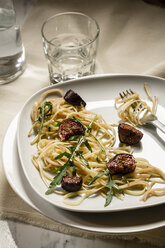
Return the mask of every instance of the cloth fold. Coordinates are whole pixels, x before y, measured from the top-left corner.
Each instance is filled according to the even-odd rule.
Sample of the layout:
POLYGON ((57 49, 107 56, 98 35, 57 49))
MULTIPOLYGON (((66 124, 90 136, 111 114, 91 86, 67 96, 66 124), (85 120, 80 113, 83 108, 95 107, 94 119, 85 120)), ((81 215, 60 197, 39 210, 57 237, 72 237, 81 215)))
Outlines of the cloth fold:
MULTIPOLYGON (((41 35, 41 27, 43 22, 49 17, 54 14, 66 11, 73 11, 82 12, 95 18, 99 24, 101 29, 99 43, 97 58, 96 69, 96 74, 111 73, 136 74, 154 75, 165 78, 165 34, 164 30, 165 16, 165 9, 150 5, 142 1, 136 0, 104 0, 100 1, 88 0, 73 0, 69 1, 63 0, 39 0, 36 4, 29 15, 23 27, 22 33, 23 41, 25 47, 27 62, 27 67, 24 73, 15 81, 5 85, 0 86, 0 91, 1 117, 0 144, 2 148, 2 141, 8 126, 23 104, 33 93, 44 87, 49 85, 49 79, 47 66, 43 50, 41 35)), ((31 208, 16 195, 9 185, 5 177, 2 167, 2 160, 0 166, 1 181, 0 194, 0 212, 1 218, 10 218, 28 223, 50 229, 56 231, 88 238, 104 238, 137 239, 141 242, 145 242, 161 246, 165 246, 165 227, 154 230, 128 235, 105 235, 92 233, 75 229, 55 222, 43 216, 31 208)))

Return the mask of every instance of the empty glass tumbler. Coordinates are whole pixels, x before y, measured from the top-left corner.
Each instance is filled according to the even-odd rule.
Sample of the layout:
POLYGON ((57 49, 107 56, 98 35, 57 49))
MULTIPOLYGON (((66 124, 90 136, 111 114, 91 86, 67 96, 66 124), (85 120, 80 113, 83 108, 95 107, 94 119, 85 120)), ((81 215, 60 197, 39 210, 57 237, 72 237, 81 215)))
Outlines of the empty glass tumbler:
POLYGON ((48 67, 50 79, 51 84, 53 84, 80 77, 89 75, 94 73, 95 69, 95 61, 97 49, 99 33, 99 26, 96 21, 92 18, 84 14, 75 12, 68 12, 55 15, 46 20, 43 25, 41 30, 42 36, 45 55, 47 59, 48 63, 48 67))
POLYGON ((19 26, 16 23, 16 16, 12 0, 0 0, 0 84, 8 83, 8 82, 12 81, 16 78, 24 71, 25 67, 25 55, 24 48, 22 44, 20 30, 19 26))

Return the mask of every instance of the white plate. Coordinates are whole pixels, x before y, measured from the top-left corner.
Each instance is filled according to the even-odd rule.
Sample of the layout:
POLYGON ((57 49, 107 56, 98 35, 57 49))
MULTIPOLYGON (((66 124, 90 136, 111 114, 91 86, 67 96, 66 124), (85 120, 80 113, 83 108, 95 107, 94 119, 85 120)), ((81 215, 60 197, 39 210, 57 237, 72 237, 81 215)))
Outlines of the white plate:
MULTIPOLYGON (((159 96, 159 104, 157 114, 160 120, 165 123, 165 100, 164 96, 165 88, 165 80, 159 78, 131 75, 117 75, 113 76, 106 76, 100 77, 84 78, 55 86, 44 88, 35 94, 26 102, 21 111, 20 118, 18 124, 18 149, 22 166, 27 179, 35 192, 46 201, 55 205, 61 208, 73 211, 90 212, 101 212, 118 211, 141 208, 161 204, 165 202, 165 196, 149 198, 146 202, 140 201, 140 197, 135 196, 125 195, 123 202, 115 197, 114 196, 110 205, 104 208, 105 199, 101 196, 85 199, 79 206, 71 206, 67 205, 62 202, 62 196, 54 194, 45 195, 47 188, 40 177, 38 172, 31 162, 32 155, 36 150, 36 145, 31 146, 29 141, 35 137, 28 138, 27 135, 31 127, 30 113, 34 102, 38 101, 43 92, 49 89, 57 87, 62 89, 66 92, 70 88, 80 94, 83 99, 87 102, 87 108, 97 113, 102 114, 106 121, 112 123, 117 123, 119 120, 117 116, 117 112, 114 107, 114 98, 122 91, 130 88, 134 91, 138 92, 142 98, 148 100, 144 88, 144 82, 147 81, 152 94, 159 96)), ((162 136, 154 130, 154 132, 148 128, 143 128, 144 137, 143 138, 140 146, 136 146, 134 156, 137 157, 143 157, 149 160, 151 164, 163 170, 164 168, 165 142, 162 140, 162 136)), ((115 146, 118 146, 118 139, 115 146)))
POLYGON ((18 115, 11 123, 7 131, 3 142, 2 157, 5 174, 9 183, 15 192, 30 206, 44 215, 55 221, 66 225, 72 227, 80 229, 86 231, 90 231, 95 233, 110 234, 124 234, 140 232, 157 228, 165 226, 165 205, 162 205, 148 208, 130 211, 109 213, 79 213, 68 211, 63 210, 47 202, 36 194, 31 187, 28 182, 23 172, 18 153, 17 149, 16 134, 18 115))

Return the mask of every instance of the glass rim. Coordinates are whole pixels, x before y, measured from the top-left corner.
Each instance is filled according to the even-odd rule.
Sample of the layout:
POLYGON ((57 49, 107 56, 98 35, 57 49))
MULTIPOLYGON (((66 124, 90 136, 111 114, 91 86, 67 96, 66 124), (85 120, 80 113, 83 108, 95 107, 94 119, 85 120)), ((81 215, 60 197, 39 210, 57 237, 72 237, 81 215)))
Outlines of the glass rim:
MULTIPOLYGON (((59 13, 52 16, 46 19, 42 25, 41 30, 41 34, 43 39, 47 41, 46 42, 54 46, 56 45, 54 44, 45 37, 44 32, 44 28, 45 26, 48 22, 56 17, 64 15, 75 15, 79 16, 78 15, 86 17, 92 20, 96 25, 96 34, 92 40, 82 45, 81 45, 74 47, 69 47, 69 49, 78 49, 76 48, 87 46, 96 41, 98 37, 100 32, 100 28, 97 22, 94 18, 87 15, 83 13, 79 12, 61 12, 63 13, 59 13)), ((68 49, 68 47, 64 47, 66 48, 62 48, 64 49, 68 49)))

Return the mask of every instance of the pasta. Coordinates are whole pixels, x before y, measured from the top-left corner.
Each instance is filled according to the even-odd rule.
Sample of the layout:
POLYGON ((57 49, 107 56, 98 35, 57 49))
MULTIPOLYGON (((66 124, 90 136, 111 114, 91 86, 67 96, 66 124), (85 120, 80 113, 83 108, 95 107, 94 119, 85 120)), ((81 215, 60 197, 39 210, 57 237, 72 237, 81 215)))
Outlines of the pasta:
MULTIPOLYGON (((141 195, 144 201, 153 195, 165 195, 165 189, 154 188, 157 183, 165 184, 165 174, 161 171, 152 165, 146 160, 142 158, 136 158, 136 167, 135 171, 125 175, 111 175, 107 167, 108 162, 115 154, 124 153, 133 154, 132 147, 124 145, 119 147, 115 147, 116 137, 116 133, 114 125, 106 123, 101 115, 97 115, 91 111, 87 111, 84 106, 74 106, 65 101, 63 91, 59 89, 55 89, 43 93, 38 103, 34 104, 31 112, 32 126, 28 136, 35 135, 34 139, 32 140, 31 145, 37 144, 37 153, 32 156, 32 161, 37 170, 38 170, 43 181, 48 188, 47 194, 54 193, 63 195, 63 203, 71 205, 79 205, 82 201, 88 197, 96 195, 101 195, 106 198, 105 206, 109 205, 114 195, 122 200, 124 193, 132 195, 141 195), (60 141, 58 133, 62 120, 72 118, 78 120, 85 128, 85 135, 74 136, 65 141, 60 141), (67 192, 60 188, 61 178, 66 175, 71 176, 75 175, 83 177, 83 181, 81 189, 75 192, 67 192), (47 97, 53 94, 53 99, 47 97), (75 197, 75 202, 69 200, 75 197)), ((118 103, 121 100, 117 99, 118 103)))
POLYGON ((154 116, 156 113, 158 100, 157 96, 152 97, 149 90, 147 83, 145 83, 144 86, 146 92, 148 97, 152 104, 152 108, 144 101, 140 98, 138 93, 132 91, 128 91, 122 95, 119 96, 115 98, 115 102, 118 113, 119 118, 124 121, 131 123, 131 124, 136 126, 145 124, 147 121, 151 121, 154 120, 154 116))

